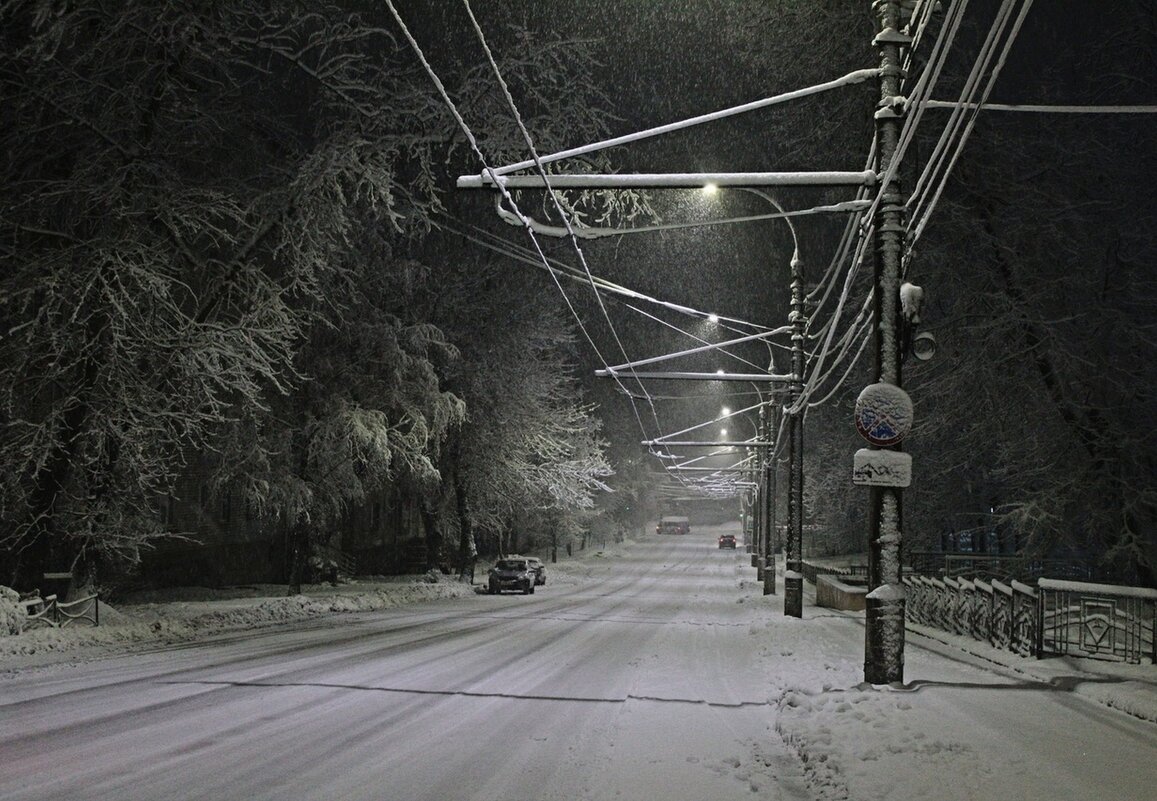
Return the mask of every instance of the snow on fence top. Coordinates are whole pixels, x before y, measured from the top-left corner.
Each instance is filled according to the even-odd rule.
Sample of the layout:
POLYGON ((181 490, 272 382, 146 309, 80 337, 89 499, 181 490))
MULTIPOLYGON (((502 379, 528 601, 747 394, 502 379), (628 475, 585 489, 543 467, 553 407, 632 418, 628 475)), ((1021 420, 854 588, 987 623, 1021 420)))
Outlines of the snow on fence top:
POLYGON ((1082 582, 1041 578, 1038 582, 1038 589, 1047 590, 1109 595, 1139 598, 1157 601, 1157 590, 1148 588, 1082 582))

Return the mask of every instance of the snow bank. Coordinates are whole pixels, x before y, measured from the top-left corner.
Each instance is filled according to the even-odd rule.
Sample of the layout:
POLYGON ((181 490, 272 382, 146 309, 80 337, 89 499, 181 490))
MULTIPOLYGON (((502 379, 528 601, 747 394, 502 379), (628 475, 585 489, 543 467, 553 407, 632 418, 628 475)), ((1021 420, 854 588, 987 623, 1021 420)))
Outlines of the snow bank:
MULTIPOLYGON (((102 602, 99 609, 100 627, 79 623, 61 629, 36 627, 13 637, 0 636, 0 668, 20 669, 68 658, 88 658, 131 647, 189 641, 232 631, 241 631, 333 614, 376 611, 419 602, 472 595, 480 587, 434 573, 418 576, 364 577, 336 586, 326 584, 305 586, 301 595, 286 597, 286 585, 255 585, 227 588, 188 587, 138 593, 131 602, 115 606, 102 602)), ((585 550, 558 564, 547 560, 547 585, 575 585, 585 580, 600 563, 620 558, 633 542, 629 540, 585 550)), ((487 564, 479 563, 475 581, 485 581, 487 564)), ((0 598, 0 627, 5 627, 4 602, 0 598)))
POLYGON ((49 652, 69 652, 79 648, 98 649, 129 645, 181 642, 229 631, 244 630, 336 613, 376 611, 422 601, 463 596, 474 592, 474 586, 455 581, 430 582, 427 577, 410 578, 405 582, 357 582, 337 587, 310 587, 307 594, 285 597, 273 597, 276 587, 240 588, 241 597, 221 598, 222 592, 200 588, 184 588, 173 591, 173 595, 186 600, 125 605, 115 608, 101 602, 100 612, 101 626, 76 624, 63 628, 38 628, 26 631, 16 637, 0 637, 0 658, 39 655, 49 652))
POLYGON ((11 635, 17 635, 21 633, 25 616, 24 610, 18 603, 20 597, 18 592, 6 586, 0 586, 0 637, 11 635))

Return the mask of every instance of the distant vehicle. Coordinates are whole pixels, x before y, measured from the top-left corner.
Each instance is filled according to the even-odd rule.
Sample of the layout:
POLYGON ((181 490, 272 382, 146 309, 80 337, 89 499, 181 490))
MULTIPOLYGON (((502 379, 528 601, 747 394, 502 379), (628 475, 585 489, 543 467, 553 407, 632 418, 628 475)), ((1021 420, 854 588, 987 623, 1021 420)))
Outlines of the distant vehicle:
POLYGON ((534 575, 534 582, 535 586, 541 586, 546 584, 546 569, 544 564, 541 559, 531 556, 525 556, 517 554, 508 554, 506 560, 527 560, 529 568, 534 575))
POLYGON ((735 549, 737 546, 737 540, 735 534, 721 534, 718 539, 718 546, 720 549, 727 548, 735 549))
POLYGON ((659 521, 656 528, 656 534, 679 534, 684 535, 690 533, 690 527, 688 518, 684 516, 662 516, 659 521))
POLYGON ((488 590, 490 594, 498 594, 505 590, 519 590, 524 594, 533 594, 535 585, 535 574, 526 558, 508 558, 499 560, 489 572, 488 583, 488 590))
POLYGON ((531 570, 534 574, 534 584, 538 587, 546 584, 546 569, 544 564, 539 558, 533 557, 527 557, 527 561, 531 570))

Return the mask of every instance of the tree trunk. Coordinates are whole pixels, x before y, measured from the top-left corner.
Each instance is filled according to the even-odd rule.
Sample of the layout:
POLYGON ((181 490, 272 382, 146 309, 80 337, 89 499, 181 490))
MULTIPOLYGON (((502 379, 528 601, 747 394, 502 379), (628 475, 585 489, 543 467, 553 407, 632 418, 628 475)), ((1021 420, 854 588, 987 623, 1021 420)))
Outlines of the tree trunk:
POLYGON ((456 508, 459 524, 459 577, 464 580, 468 579, 473 584, 475 563, 477 559, 477 548, 467 508, 465 487, 459 472, 456 468, 454 474, 454 487, 456 498, 456 508))
POLYGON ((303 524, 295 524, 290 527, 290 551, 289 558, 288 595, 293 596, 301 593, 302 585, 306 573, 310 547, 310 537, 308 525, 303 524))
POLYGON ((426 559, 425 570, 441 570, 443 562, 443 537, 438 518, 428 501, 424 498, 419 500, 419 510, 425 531, 426 549, 426 559))

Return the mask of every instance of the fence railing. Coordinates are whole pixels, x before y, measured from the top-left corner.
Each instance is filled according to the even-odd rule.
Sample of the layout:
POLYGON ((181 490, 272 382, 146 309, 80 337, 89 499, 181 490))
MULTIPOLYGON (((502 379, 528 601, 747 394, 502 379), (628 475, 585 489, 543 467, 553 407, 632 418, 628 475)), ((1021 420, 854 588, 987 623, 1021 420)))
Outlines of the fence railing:
POLYGON ((801 563, 801 573, 809 583, 815 584, 817 576, 824 575, 851 576, 867 576, 867 565, 851 565, 844 567, 836 567, 820 565, 805 561, 801 563))
POLYGON ((21 602, 25 608, 26 616, 24 628, 29 629, 38 626, 43 626, 63 628, 77 621, 83 621, 99 626, 99 594, 94 594, 68 602, 60 602, 56 595, 28 598, 21 602))
POLYGON ((1157 590, 1082 582, 1042 579, 1038 584, 1040 596, 1040 628, 1038 652, 1042 655, 1055 654, 1072 654, 1123 660, 1136 665, 1144 655, 1157 665, 1157 590))
MULTIPOLYGON (((1042 578, 1034 586, 1017 580, 1009 581, 914 575, 904 576, 907 621, 975 639, 1024 656, 1070 655, 1123 661, 1138 665, 1144 658, 1157 666, 1157 589, 1042 578)), ((851 570, 804 564, 802 573, 810 581, 823 574, 849 575, 851 570)))
POLYGON ((916 576, 904 578, 907 619, 912 622, 970 637, 1025 656, 1037 653, 1038 609, 1038 595, 1034 587, 1015 581, 1009 582, 974 580, 916 576))

